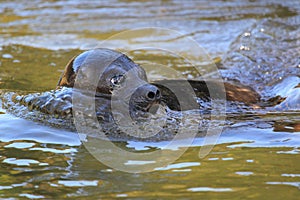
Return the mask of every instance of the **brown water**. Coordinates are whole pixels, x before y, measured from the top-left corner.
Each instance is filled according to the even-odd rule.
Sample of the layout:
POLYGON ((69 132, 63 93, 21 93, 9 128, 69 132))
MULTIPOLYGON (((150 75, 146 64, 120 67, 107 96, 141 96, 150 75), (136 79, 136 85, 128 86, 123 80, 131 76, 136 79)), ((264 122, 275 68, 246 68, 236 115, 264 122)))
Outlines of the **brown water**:
MULTIPOLYGON (((196 138, 190 148, 175 162, 163 168, 158 168, 152 172, 133 174, 115 170, 100 163, 85 149, 76 133, 50 127, 15 117, 0 109, 0 198, 24 199, 33 198, 60 199, 64 198, 97 199, 125 198, 132 199, 265 199, 298 199, 300 190, 300 137, 299 133, 300 115, 298 110, 270 113, 240 113, 229 116, 230 126, 226 127, 214 148, 205 158, 199 158, 199 152, 204 138, 196 138)), ((277 57, 278 60, 263 60, 270 63, 282 61, 279 65, 267 70, 266 80, 270 80, 269 72, 274 78, 267 87, 263 87, 263 93, 269 89, 277 95, 275 84, 282 78, 289 77, 281 88, 287 88, 298 83, 299 74, 296 67, 299 63, 299 40, 300 6, 298 1, 223 1, 189 1, 185 3, 178 1, 161 1, 156 2, 120 1, 101 2, 91 1, 25 1, 1 1, 0 34, 1 53, 0 74, 0 89, 24 93, 46 91, 54 88, 61 73, 69 59, 82 50, 97 47, 101 41, 114 34, 129 29, 155 26, 173 29, 192 37, 204 48, 215 61, 224 60, 227 55, 236 54, 231 48, 235 46, 237 38, 265 19, 278 19, 288 22, 289 27, 277 25, 283 31, 275 37, 283 36, 285 43, 278 43, 294 50, 286 56, 284 52, 271 42, 267 52, 261 47, 259 53, 277 57)), ((150 60, 164 65, 176 70, 181 75, 197 76, 186 63, 168 56, 141 51, 131 53, 132 58, 145 65, 150 60)), ((257 89, 260 83, 255 76, 262 73, 253 71, 253 63, 246 62, 240 72, 236 64, 231 71, 247 84, 256 83, 257 89), (242 73, 247 67, 251 73, 242 73)), ((166 142, 149 143, 128 141, 123 143, 115 143, 120 147, 138 152, 163 148, 166 142)), ((161 71, 157 68, 145 67, 151 79, 160 78, 170 78, 169 71, 161 71)), ((124 39, 112 42, 130 45, 132 41, 124 39)), ((176 39, 160 37, 167 43, 173 44, 176 39)), ((142 38, 146 42, 152 41, 150 33, 142 38)))

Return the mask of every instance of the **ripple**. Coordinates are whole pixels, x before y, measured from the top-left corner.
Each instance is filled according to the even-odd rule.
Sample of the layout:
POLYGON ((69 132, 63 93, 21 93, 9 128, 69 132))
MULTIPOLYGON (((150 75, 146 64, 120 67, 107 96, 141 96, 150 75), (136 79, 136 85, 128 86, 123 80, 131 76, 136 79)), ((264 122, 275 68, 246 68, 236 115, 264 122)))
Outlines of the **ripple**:
POLYGON ((37 147, 35 148, 30 148, 30 150, 37 150, 45 152, 50 152, 59 154, 64 153, 74 153, 78 151, 74 148, 64 149, 45 148, 41 148, 37 147))
POLYGON ((12 59, 14 57, 10 54, 3 54, 2 57, 8 59, 12 59))
POLYGON ((287 177, 300 177, 300 174, 283 174, 280 176, 287 177))
POLYGON ((8 148, 15 148, 20 149, 29 148, 35 145, 35 143, 20 142, 16 142, 12 143, 3 147, 8 148))
POLYGON ((298 149, 292 149, 294 150, 284 151, 277 151, 278 154, 299 154, 300 152, 300 150, 298 149))
POLYGON ((266 182, 266 184, 273 185, 285 185, 294 186, 298 188, 299 190, 300 188, 300 182, 266 182))
POLYGON ((253 175, 255 173, 251 172, 235 172, 235 174, 245 176, 253 175))
POLYGON ((156 163, 156 161, 152 161, 140 160, 129 160, 125 163, 123 164, 128 165, 144 165, 156 163))
POLYGON ((195 166, 199 166, 201 165, 200 162, 181 162, 183 163, 179 163, 171 164, 166 167, 155 168, 155 170, 164 170, 177 169, 191 167, 195 166))
POLYGON ((91 186, 97 186, 99 181, 97 180, 91 180, 93 181, 85 180, 79 180, 81 181, 75 180, 77 181, 73 180, 75 181, 71 180, 59 180, 58 183, 59 184, 70 187, 76 187, 91 186))
POLYGON ((220 188, 204 187, 195 187, 193 188, 186 189, 189 191, 194 192, 231 192, 234 190, 230 188, 220 188))
POLYGON ((27 184, 25 183, 18 183, 14 184, 5 186, 1 186, 0 184, 0 190, 7 189, 11 189, 17 187, 25 186, 27 184))
MULTIPOLYGON (((1 124, 0 125, 0 141, 7 142, 19 140, 26 140, 38 142, 42 143, 61 144, 65 144, 69 146, 77 146, 81 144, 80 140, 77 133, 49 127, 30 121, 19 118, 14 117, 8 114, 2 114, 0 117, 1 124)), ((17 144, 10 144, 13 145, 8 147, 23 145, 27 145, 26 144, 14 142, 17 144)), ((29 147, 29 142, 28 145, 29 147)))
POLYGON ((4 163, 20 166, 29 166, 33 164, 40 164, 40 162, 36 160, 30 159, 21 159, 11 158, 7 158, 2 161, 4 163))
POLYGON ((29 199, 40 199, 45 197, 41 195, 36 195, 25 193, 21 194, 18 195, 21 197, 25 197, 29 199))

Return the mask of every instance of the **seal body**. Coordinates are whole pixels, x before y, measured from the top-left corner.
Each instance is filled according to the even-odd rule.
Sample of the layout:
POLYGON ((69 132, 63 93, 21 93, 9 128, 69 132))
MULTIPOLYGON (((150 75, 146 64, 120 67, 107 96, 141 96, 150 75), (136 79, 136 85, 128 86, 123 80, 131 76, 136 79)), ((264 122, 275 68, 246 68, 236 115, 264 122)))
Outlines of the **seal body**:
MULTIPOLYGON (((7 105, 6 108, 17 115, 23 116, 26 115, 22 110, 24 105, 30 111, 38 111, 50 116, 54 115, 55 118, 70 119, 76 106, 89 108, 90 104, 83 101, 88 93, 95 102, 95 108, 90 112, 96 112, 97 117, 104 122, 112 122, 115 120, 112 113, 113 110, 120 113, 114 113, 115 116, 121 116, 135 120, 142 118, 157 111, 157 106, 163 106, 168 111, 199 110, 205 112, 210 112, 210 108, 209 104, 212 99, 211 93, 214 92, 214 98, 223 98, 224 88, 226 99, 231 102, 239 102, 245 105, 249 105, 256 108, 260 102, 260 95, 251 88, 238 83, 225 82, 225 83, 212 80, 159 80, 149 83, 145 72, 143 68, 135 63, 124 54, 110 49, 93 49, 82 53, 74 57, 68 62, 62 75, 58 82, 56 90, 46 92, 24 95, 11 94, 4 98, 7 105), (78 96, 78 102, 74 102, 74 93, 78 96), (212 92, 209 88, 208 85, 214 89, 212 92)), ((31 112, 32 116, 28 114, 28 118, 39 121, 46 117, 35 117, 40 115, 37 113, 31 112)))
MULTIPOLYGON (((82 53, 74 57, 68 62, 62 75, 58 82, 56 90, 38 93, 23 95, 18 95, 14 93, 8 93, 3 96, 5 107, 9 112, 21 117, 53 126, 61 128, 65 128, 78 131, 77 127, 93 127, 100 122, 102 130, 112 138, 116 139, 135 138, 140 132, 140 130, 133 129, 137 123, 144 129, 146 127, 152 130, 142 132, 149 134, 154 133, 157 128, 162 131, 154 137, 160 140, 163 138, 168 139, 172 138, 181 125, 180 122, 183 116, 191 115, 199 117, 201 115, 201 125, 197 124, 201 129, 205 130, 207 126, 205 117, 211 115, 205 115, 212 113, 211 101, 215 98, 225 100, 225 98, 236 105, 240 102, 244 105, 257 105, 260 97, 256 92, 249 87, 238 84, 226 82, 225 83, 212 80, 159 80, 152 82, 148 82, 145 70, 125 55, 119 52, 108 49, 94 49, 82 53), (130 131, 130 137, 126 133, 130 131), (214 95, 210 95, 213 91, 214 95)), ((96 132, 92 128, 91 133, 96 132)), ((191 127, 195 125, 190 123, 191 127)))
MULTIPOLYGON (((106 96, 110 101, 114 91, 124 91, 119 94, 118 98, 125 99, 127 98, 131 116, 137 116, 133 113, 144 112, 148 112, 152 105, 159 103, 166 105, 173 110, 183 110, 200 109, 199 105, 195 103, 195 98, 200 98, 203 100, 209 101, 211 97, 208 85, 213 89, 221 99, 222 92, 225 93, 227 101, 237 101, 249 105, 256 105, 260 99, 260 95, 251 88, 238 83, 223 82, 219 82, 212 80, 160 80, 149 84, 144 69, 135 63, 124 54, 108 49, 95 49, 86 51, 70 60, 65 69, 58 83, 57 87, 73 87, 78 74, 81 69, 88 80, 94 79, 98 80, 96 89, 98 96, 106 96), (86 74, 94 74, 95 72, 90 72, 93 68, 102 68, 99 77, 89 76, 86 74), (183 100, 179 101, 178 96, 184 96, 183 100), (107 62, 106 66, 102 66, 102 62, 107 62), (192 93, 195 93, 194 98, 190 98, 192 93), (106 58, 110 58, 108 63, 106 58), (188 86, 192 90, 186 89, 188 86), (177 90, 176 94, 172 91, 177 90), (127 97, 129 93, 130 97, 127 97)), ((85 88, 89 87, 87 84, 85 88)))

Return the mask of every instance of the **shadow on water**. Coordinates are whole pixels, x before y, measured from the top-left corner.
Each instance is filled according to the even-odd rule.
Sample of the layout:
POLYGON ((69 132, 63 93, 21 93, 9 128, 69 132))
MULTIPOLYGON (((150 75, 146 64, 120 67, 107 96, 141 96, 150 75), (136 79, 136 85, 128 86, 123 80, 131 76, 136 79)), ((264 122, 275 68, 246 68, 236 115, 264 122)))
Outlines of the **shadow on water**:
MULTIPOLYGON (((199 159, 199 151, 204 141, 203 137, 196 138, 190 148, 175 162, 148 173, 125 173, 106 166, 94 158, 82 144, 76 132, 60 129, 12 116, 6 110, 0 109, 0 198, 39 198, 56 199, 76 197, 90 199, 108 199, 120 197, 145 199, 160 198, 190 198, 235 199, 247 198, 264 199, 294 199, 299 196, 300 182, 299 160, 300 148, 300 118, 299 107, 295 106, 299 99, 297 95, 289 95, 294 105, 284 104, 276 110, 253 110, 248 107, 230 110, 221 136, 211 152, 205 158, 199 159), (279 110, 286 107, 295 109, 279 110)), ((40 92, 54 89, 58 79, 67 61, 82 50, 97 46, 98 42, 120 31, 145 26, 159 26, 178 30, 198 41, 224 70, 224 77, 237 79, 246 85, 250 85, 260 92, 265 99, 279 95, 296 94, 297 84, 299 89, 299 23, 299 3, 295 1, 284 2, 272 1, 251 1, 247 2, 233 1, 212 1, 200 3, 193 1, 184 4, 174 1, 152 2, 118 1, 97 3, 88 1, 79 3, 75 1, 52 1, 48 2, 37 0, 33 1, 2 1, 0 6, 1 37, 0 90, 22 93, 40 92)), ((138 51, 132 52, 131 57, 146 65, 148 60, 155 60, 179 72, 177 76, 197 77, 192 68, 181 60, 171 59, 167 56, 138 51)), ((162 149, 169 141, 151 142, 125 141, 115 143, 119 148, 138 153, 162 149)), ((150 79, 173 78, 168 71, 146 67, 150 79)), ((148 162, 129 160, 124 164, 146 166, 148 162)), ((164 38, 171 43, 177 38, 164 38)), ((114 41, 123 43, 129 45, 129 41, 114 41)))

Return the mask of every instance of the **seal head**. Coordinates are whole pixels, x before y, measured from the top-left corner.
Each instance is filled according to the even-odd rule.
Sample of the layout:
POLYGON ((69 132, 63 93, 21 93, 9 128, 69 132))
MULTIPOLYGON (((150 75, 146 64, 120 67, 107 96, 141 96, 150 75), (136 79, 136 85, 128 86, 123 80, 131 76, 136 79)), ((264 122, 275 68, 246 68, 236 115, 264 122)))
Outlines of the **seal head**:
POLYGON ((74 87, 75 85, 76 78, 86 79, 86 81, 80 81, 88 83, 93 79, 97 79, 96 87, 93 87, 89 84, 84 84, 84 88, 88 90, 90 88, 96 88, 96 97, 104 98, 112 101, 113 94, 117 94, 119 100, 127 100, 131 117, 136 118, 140 116, 136 113, 148 112, 152 106, 160 103, 161 96, 161 92, 156 86, 149 83, 144 69, 134 62, 124 54, 112 50, 99 48, 86 51, 72 58, 67 65, 56 87, 74 87), (100 71, 101 73, 97 75, 100 71))

